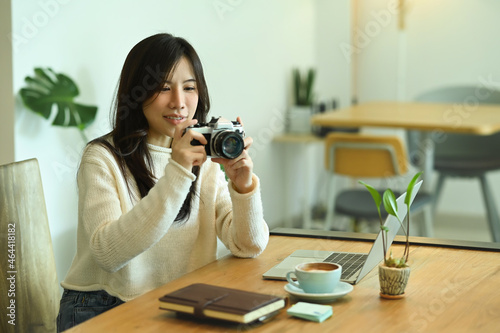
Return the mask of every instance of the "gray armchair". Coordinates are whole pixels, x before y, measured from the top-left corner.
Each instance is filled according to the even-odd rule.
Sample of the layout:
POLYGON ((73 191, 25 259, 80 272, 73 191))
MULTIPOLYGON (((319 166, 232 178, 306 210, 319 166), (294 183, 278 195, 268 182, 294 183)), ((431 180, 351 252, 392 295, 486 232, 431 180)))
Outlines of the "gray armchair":
MULTIPOLYGON (((435 210, 445 179, 453 177, 472 177, 480 180, 487 216, 492 238, 496 242, 500 242, 500 221, 493 194, 486 177, 487 172, 500 170, 500 133, 487 136, 463 134, 446 133, 440 140, 434 140, 435 149, 434 154, 434 168, 439 175, 434 195, 435 200, 433 210, 435 210)), ((427 92, 418 96, 416 100, 420 102, 447 103, 456 103, 460 110, 466 110, 461 116, 466 117, 468 113, 474 112, 474 104, 500 104, 500 91, 480 86, 458 86, 441 88, 427 92)), ((416 131, 408 131, 408 149, 412 162, 418 163, 415 159, 419 154, 413 154, 418 148, 420 132, 416 131)))

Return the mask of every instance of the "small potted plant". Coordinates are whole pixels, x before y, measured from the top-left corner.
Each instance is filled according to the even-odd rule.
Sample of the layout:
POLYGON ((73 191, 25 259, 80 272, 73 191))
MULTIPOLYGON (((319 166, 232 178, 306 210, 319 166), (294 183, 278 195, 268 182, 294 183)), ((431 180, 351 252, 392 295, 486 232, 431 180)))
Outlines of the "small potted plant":
POLYGON ((410 217, 410 202, 414 186, 418 178, 421 176, 422 172, 418 172, 412 179, 408 185, 406 192, 407 192, 404 203, 407 207, 406 224, 399 218, 395 193, 390 189, 386 189, 382 197, 376 189, 362 181, 358 182, 367 188, 374 200, 377 207, 380 221, 380 227, 382 231, 382 236, 384 256, 384 261, 379 267, 380 293, 381 297, 391 299, 404 297, 405 289, 410 275, 409 256, 409 250, 410 244, 409 239, 410 217), (382 203, 387 213, 396 217, 400 223, 406 239, 404 251, 401 257, 397 258, 393 257, 391 250, 388 257, 387 240, 387 232, 389 231, 384 224, 380 209, 382 203))
POLYGON ((294 103, 289 111, 288 128, 289 132, 298 133, 310 133, 311 129, 310 118, 312 114, 313 101, 314 97, 313 88, 316 72, 312 67, 308 70, 306 75, 302 75, 299 70, 300 69, 295 68, 292 73, 293 77, 293 91, 294 103))

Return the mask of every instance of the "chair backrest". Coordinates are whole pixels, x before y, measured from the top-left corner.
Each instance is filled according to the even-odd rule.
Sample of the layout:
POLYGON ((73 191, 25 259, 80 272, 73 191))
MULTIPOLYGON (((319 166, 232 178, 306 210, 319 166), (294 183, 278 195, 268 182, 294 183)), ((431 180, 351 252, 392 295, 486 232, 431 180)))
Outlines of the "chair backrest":
MULTIPOLYGON (((436 161, 442 158, 460 158, 465 157, 473 159, 476 158, 489 158, 493 155, 499 155, 497 147, 500 142, 500 133, 486 136, 446 133, 445 137, 434 140, 435 148, 434 153, 436 161)), ((414 99, 419 102, 446 103, 452 103, 463 106, 469 109, 472 113, 475 104, 500 104, 500 91, 482 86, 452 86, 432 90, 419 95, 414 99)), ((407 131, 407 136, 408 150, 413 163, 419 162, 414 159, 420 155, 413 152, 418 152, 420 142, 420 135, 418 131, 407 131)))
POLYGON ((366 178, 375 177, 379 178, 397 176, 405 174, 408 170, 408 163, 406 150, 403 142, 398 136, 386 136, 366 134, 330 133, 325 139, 325 165, 326 169, 337 174, 345 176, 366 178))
POLYGON ((2 311, 0 332, 56 332, 56 318, 59 307, 60 294, 52 245, 39 166, 36 158, 0 166, 0 245, 2 249, 0 259, 0 266, 2 270, 2 278, 0 282, 0 307, 2 311))
POLYGON ((454 102, 463 103, 467 105, 482 104, 500 104, 500 91, 498 90, 488 88, 479 86, 452 86, 450 87, 444 87, 428 91, 416 97, 415 101, 432 102, 454 102))

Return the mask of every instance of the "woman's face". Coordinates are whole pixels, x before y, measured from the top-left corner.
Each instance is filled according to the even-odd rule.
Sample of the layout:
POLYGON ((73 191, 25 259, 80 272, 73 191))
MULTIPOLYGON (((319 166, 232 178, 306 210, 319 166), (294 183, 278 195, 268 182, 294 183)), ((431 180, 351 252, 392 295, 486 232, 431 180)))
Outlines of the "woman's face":
POLYGON ((193 118, 198 104, 198 93, 197 84, 192 66, 187 57, 182 57, 167 79, 161 91, 144 102, 143 107, 143 111, 149 125, 148 138, 149 143, 160 146, 166 146, 169 141, 168 137, 173 138, 176 126, 184 122, 193 118))

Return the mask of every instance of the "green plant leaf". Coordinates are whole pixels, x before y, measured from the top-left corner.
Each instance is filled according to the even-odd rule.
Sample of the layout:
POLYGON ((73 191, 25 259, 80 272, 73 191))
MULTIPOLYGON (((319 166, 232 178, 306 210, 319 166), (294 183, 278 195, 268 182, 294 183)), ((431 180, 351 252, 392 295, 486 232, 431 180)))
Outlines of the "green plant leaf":
POLYGON ((382 198, 380 194, 375 188, 368 184, 360 180, 358 182, 366 187, 370 193, 377 207, 381 207, 380 206, 382 202, 382 198))
POLYGON ((401 258, 400 258, 398 263, 397 268, 403 268, 409 266, 406 263, 405 258, 403 257, 401 258))
POLYGON ((395 195, 391 189, 388 189, 384 191, 383 197, 383 201, 384 207, 387 212, 388 213, 396 217, 397 217, 399 221, 400 219, 397 212, 398 212, 397 204, 395 195))
POLYGON ((64 74, 56 73, 50 68, 35 68, 35 73, 34 77, 26 77, 25 81, 28 85, 20 90, 21 97, 26 107, 45 118, 49 120, 54 104, 56 107, 56 112, 52 125, 68 127, 76 127, 81 130, 85 128, 94 121, 97 111, 97 107, 93 106, 85 105, 74 102, 74 98, 79 95, 79 89, 73 80, 64 74))
POLYGON ((300 95, 301 91, 301 79, 299 70, 296 68, 294 69, 293 69, 294 89, 294 93, 295 101, 296 105, 301 105, 301 99, 300 95))
POLYGON ((407 189, 407 193, 405 199, 405 204, 409 206, 410 202, 412 196, 412 192, 415 184, 417 180, 423 172, 423 171, 419 172, 413 177, 413 178, 408 185, 407 189))
POLYGON ((298 68, 294 68, 292 74, 293 74, 294 92, 295 104, 299 106, 312 106, 313 100, 313 88, 315 77, 316 72, 312 68, 308 70, 307 74, 303 75, 302 76, 298 68))
POLYGON ((373 199, 377 208, 378 213, 380 221, 381 225, 382 223, 382 219, 380 207, 382 203, 382 198, 380 194, 375 188, 368 184, 360 180, 358 182, 366 187, 373 199))
POLYGON ((307 80, 304 87, 305 93, 305 101, 306 105, 312 105, 313 101, 313 95, 312 88, 314 83, 315 75, 315 70, 311 68, 308 72, 307 79, 307 80))

